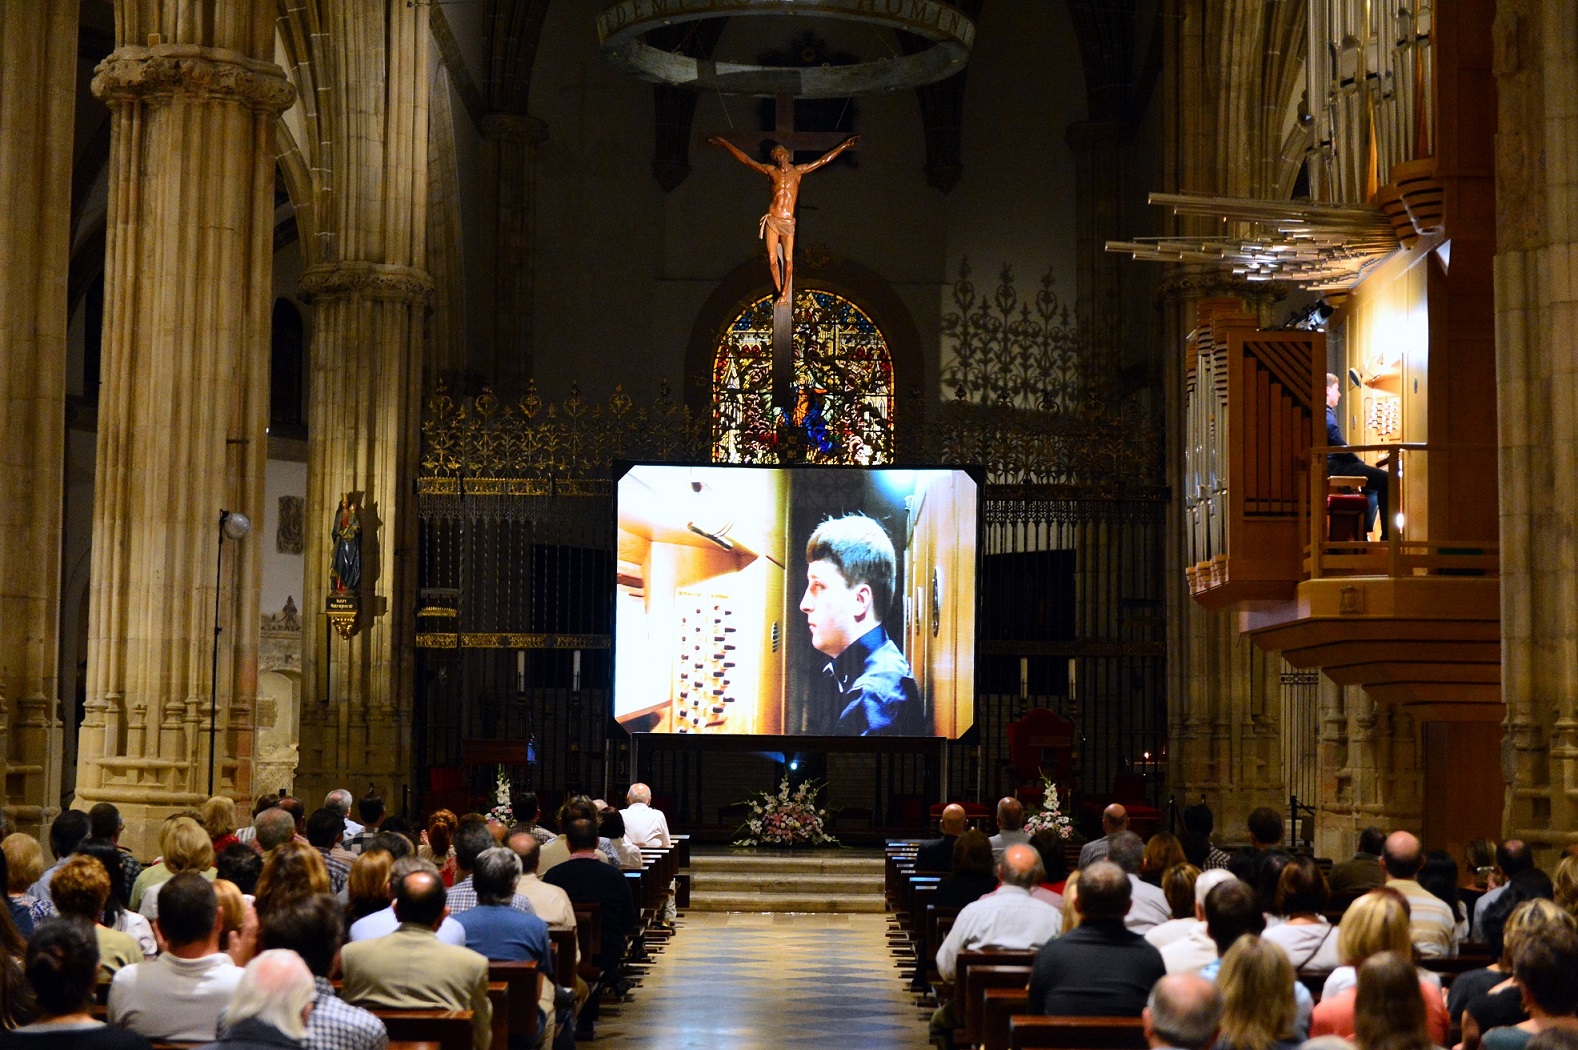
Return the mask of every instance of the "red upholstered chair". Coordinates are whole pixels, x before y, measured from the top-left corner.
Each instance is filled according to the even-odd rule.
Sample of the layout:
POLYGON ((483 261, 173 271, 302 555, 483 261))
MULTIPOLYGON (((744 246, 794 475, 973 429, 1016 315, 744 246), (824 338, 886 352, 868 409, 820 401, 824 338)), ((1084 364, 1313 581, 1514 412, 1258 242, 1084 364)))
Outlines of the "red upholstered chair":
POLYGON ((1327 497, 1328 540, 1335 542, 1364 541, 1367 537, 1366 521, 1368 514, 1368 501, 1363 492, 1355 493, 1331 493, 1327 497))

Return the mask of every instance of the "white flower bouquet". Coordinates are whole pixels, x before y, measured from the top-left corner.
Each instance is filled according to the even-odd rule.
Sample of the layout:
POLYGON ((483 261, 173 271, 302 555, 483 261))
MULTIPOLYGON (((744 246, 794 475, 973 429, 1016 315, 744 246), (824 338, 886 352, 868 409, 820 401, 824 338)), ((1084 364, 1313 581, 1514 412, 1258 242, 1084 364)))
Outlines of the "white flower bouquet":
POLYGON ((775 792, 762 792, 745 802, 750 811, 745 821, 736 832, 735 844, 745 846, 786 846, 839 845, 838 839, 826 832, 824 825, 826 811, 817 806, 817 797, 825 785, 808 780, 793 789, 786 775, 775 792))

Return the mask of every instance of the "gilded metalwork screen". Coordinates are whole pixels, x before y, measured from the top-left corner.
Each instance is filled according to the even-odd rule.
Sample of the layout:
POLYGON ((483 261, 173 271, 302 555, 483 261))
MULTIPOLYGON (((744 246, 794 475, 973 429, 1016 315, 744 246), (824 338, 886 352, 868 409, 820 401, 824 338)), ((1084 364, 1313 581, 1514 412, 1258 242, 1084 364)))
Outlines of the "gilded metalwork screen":
MULTIPOLYGON (((803 432, 807 462, 862 465, 884 464, 893 460, 894 381, 891 357, 883 334, 858 306, 837 294, 819 290, 804 290, 794 293, 796 406, 791 426, 803 432)), ((778 423, 771 397, 772 296, 763 296, 741 312, 731 324, 717 350, 712 375, 713 461, 723 463, 777 462, 778 423)))

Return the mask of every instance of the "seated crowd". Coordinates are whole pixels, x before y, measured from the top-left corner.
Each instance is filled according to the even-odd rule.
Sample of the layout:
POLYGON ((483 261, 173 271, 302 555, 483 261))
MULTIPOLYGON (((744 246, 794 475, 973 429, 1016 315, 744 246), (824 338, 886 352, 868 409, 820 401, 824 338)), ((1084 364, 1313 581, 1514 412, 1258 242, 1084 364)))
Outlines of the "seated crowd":
POLYGON ((390 1043, 385 1020, 404 1010, 469 1011, 473 1046, 485 1050, 495 1041, 489 963, 534 963, 537 976, 537 1025, 529 1042, 510 1034, 510 1048, 558 1046, 593 1037, 600 999, 630 990, 623 971, 631 948, 639 949, 642 916, 625 870, 640 871, 647 863, 639 849, 672 847, 667 824, 645 785, 635 784, 624 813, 582 796, 568 797, 559 811, 559 834, 540 826, 536 795, 517 793, 510 827, 477 813, 436 812, 419 831, 371 794, 358 802, 359 822, 348 819, 353 796, 339 789, 310 815, 297 798, 260 797, 249 825, 238 829, 234 801, 216 796, 197 811, 168 817, 159 831, 159 855, 145 866, 119 843, 123 823, 113 804, 59 814, 49 830, 50 866, 37 839, 17 832, 0 839, 0 879, 6 883, 9 908, 0 913, 0 1047, 147 1048, 153 1040, 229 1047, 300 1046, 315 1050, 380 1050, 390 1043), (595 961, 554 949, 553 931, 567 931, 574 945, 578 905, 595 902, 601 950, 595 961), (556 972, 565 954, 575 965, 556 972))
MULTIPOLYGON (((1425 851, 1411 832, 1365 829, 1354 857, 1330 866, 1284 850, 1281 815, 1262 807, 1248 820, 1250 846, 1231 854, 1212 846, 1210 811, 1195 806, 1185 813, 1185 838, 1161 832, 1146 842, 1129 829, 1124 807, 1110 806, 1102 815, 1103 835, 1082 847, 1080 868, 1065 875, 1063 840, 1048 829, 1024 837, 1022 812, 1004 804, 1009 834, 994 866, 988 837, 967 827, 962 806, 944 808, 939 837, 914 845, 911 884, 936 931, 932 945, 938 1004, 930 1025, 934 1044, 951 1047, 969 1012, 979 1024, 981 990, 966 1004, 959 984, 962 953, 992 953, 980 965, 1022 967, 1024 988, 1017 1013, 1065 1018, 1130 1018, 1152 1047, 1287 1050, 1314 1039, 1320 1048, 1520 1050, 1526 1045, 1578 1050, 1578 847, 1569 847, 1549 876, 1534 865, 1531 849, 1522 841, 1470 844, 1465 879, 1450 854, 1425 851)), ((967 1032, 978 1043, 986 1034, 977 1026, 967 1032)))

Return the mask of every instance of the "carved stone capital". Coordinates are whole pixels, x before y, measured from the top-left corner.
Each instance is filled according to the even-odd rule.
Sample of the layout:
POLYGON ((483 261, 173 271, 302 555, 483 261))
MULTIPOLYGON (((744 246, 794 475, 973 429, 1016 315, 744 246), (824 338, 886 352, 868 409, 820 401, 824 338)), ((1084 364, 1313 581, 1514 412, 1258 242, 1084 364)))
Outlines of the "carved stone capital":
POLYGON ((288 108, 295 99, 295 90, 283 71, 272 62, 261 62, 229 50, 188 45, 122 46, 98 64, 92 83, 93 94, 109 104, 177 98, 229 100, 259 112, 278 114, 288 108))
POLYGON ((546 122, 527 115, 500 112, 486 115, 481 122, 481 130, 485 139, 524 145, 535 145, 547 140, 548 134, 546 122))
POLYGON ((328 299, 348 299, 359 298, 413 304, 425 304, 431 297, 434 287, 433 279, 423 270, 405 266, 359 261, 320 263, 307 268, 299 279, 298 290, 309 302, 328 299))

